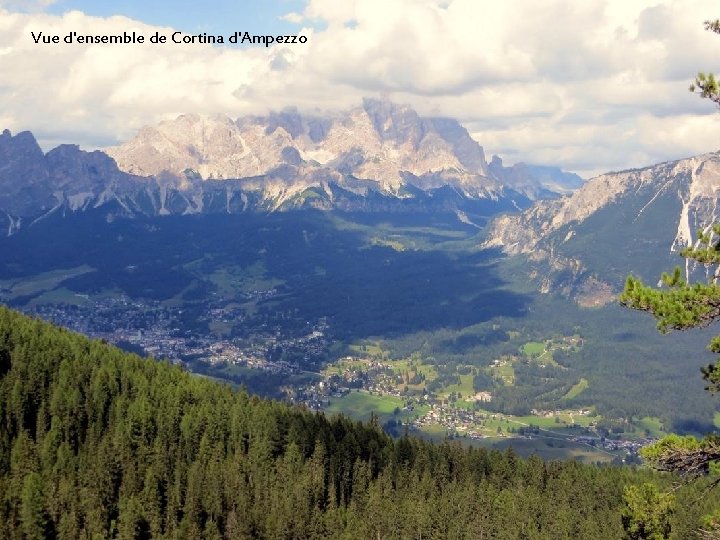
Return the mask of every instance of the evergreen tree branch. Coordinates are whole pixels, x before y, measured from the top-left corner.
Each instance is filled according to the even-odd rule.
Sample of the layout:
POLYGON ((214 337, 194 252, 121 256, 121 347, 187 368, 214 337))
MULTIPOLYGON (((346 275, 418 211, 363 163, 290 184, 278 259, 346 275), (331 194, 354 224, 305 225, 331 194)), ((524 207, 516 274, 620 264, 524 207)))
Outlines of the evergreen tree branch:
POLYGON ((677 435, 670 435, 642 449, 641 454, 656 470, 677 473, 688 479, 708 475, 712 463, 720 460, 720 437, 712 435, 708 436, 701 440, 691 436, 682 437, 677 435))

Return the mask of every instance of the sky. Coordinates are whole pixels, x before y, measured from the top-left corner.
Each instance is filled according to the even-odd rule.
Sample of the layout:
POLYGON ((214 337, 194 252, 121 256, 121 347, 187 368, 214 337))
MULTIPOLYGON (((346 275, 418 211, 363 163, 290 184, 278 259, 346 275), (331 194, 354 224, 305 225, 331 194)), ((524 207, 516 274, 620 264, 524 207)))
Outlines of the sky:
POLYGON ((500 155, 506 164, 520 162, 559 166, 587 177, 611 170, 639 167, 720 149, 720 120, 716 106, 687 91, 697 71, 720 71, 720 36, 703 30, 703 21, 720 17, 716 0, 343 0, 261 0, 255 1, 197 0, 0 0, 0 129, 31 130, 45 149, 68 142, 90 150, 128 141, 142 126, 190 112, 235 117, 295 107, 307 115, 328 114, 360 105, 363 97, 378 97, 413 106, 423 116, 446 116, 458 119, 490 155, 500 155), (131 44, 63 44, 62 37, 74 31, 80 34, 108 35, 134 31, 141 35, 206 34, 228 36, 234 32, 304 36, 306 43, 237 46, 201 43, 131 44), (34 43, 38 32, 61 37, 61 43, 34 43))

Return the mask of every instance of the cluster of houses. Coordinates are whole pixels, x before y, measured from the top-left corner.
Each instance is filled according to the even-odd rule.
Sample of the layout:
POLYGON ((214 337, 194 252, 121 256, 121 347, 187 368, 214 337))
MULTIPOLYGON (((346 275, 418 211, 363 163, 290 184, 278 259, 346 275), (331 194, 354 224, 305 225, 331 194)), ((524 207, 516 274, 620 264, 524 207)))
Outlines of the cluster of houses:
MULTIPOLYGON (((104 339, 109 342, 131 347, 138 352, 176 362, 199 360, 213 364, 229 363, 275 373, 294 373, 301 369, 300 363, 305 360, 311 362, 322 355, 328 347, 329 340, 326 336, 329 327, 325 317, 308 326, 307 334, 300 336, 282 336, 279 330, 272 332, 266 329, 254 339, 244 339, 232 338, 220 339, 211 332, 205 334, 185 329, 181 331, 183 308, 171 307, 152 300, 133 300, 123 295, 103 299, 91 300, 86 298, 76 304, 44 304, 33 307, 29 313, 97 339, 104 339), (298 361, 290 361, 273 357, 282 355, 282 351, 292 349, 298 361)), ((230 323, 242 322, 244 311, 239 308, 226 308, 213 304, 195 319, 200 323, 210 321, 230 323)), ((257 295, 268 295, 274 291, 258 291, 257 295)))
POLYGON ((637 455, 641 448, 657 441, 657 439, 651 438, 641 438, 629 440, 623 439, 613 439, 601 437, 586 436, 571 437, 572 441, 604 449, 608 451, 615 451, 622 450, 631 455, 637 455))

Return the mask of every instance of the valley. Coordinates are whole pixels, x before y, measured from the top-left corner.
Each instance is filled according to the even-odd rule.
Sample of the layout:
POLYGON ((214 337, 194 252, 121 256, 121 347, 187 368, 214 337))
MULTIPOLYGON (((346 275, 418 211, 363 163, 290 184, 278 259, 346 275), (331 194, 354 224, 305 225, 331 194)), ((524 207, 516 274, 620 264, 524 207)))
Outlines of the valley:
MULTIPOLYGON (((371 98, 358 107, 320 119, 289 110, 263 117, 228 118, 187 115, 141 130, 133 140, 105 152, 86 152, 67 144, 43 154, 31 133, 1 133, 0 150, 7 164, 0 172, 0 219, 8 234, 0 239, 0 302, 143 355, 164 358, 198 374, 316 409, 364 418, 375 411, 388 431, 398 435, 408 429, 432 438, 457 437, 469 442, 504 446, 508 441, 550 456, 578 456, 586 460, 634 459, 639 441, 671 432, 702 434, 712 430, 718 407, 703 390, 698 368, 708 363, 708 354, 688 355, 712 330, 662 337, 651 321, 618 306, 616 299, 629 273, 651 281, 678 262, 677 253, 697 228, 715 220, 718 155, 711 154, 583 180, 557 168, 518 164, 507 167, 497 155, 487 163, 483 149, 455 119, 422 118, 410 108, 371 98)), ((686 272, 702 276, 703 268, 685 267, 686 272)))
POLYGON ((503 447, 508 444, 550 457, 573 457, 587 461, 634 460, 641 441, 672 431, 700 432, 712 425, 716 405, 700 391, 692 402, 672 391, 679 380, 690 387, 701 385, 696 366, 688 363, 684 334, 668 342, 646 321, 614 305, 590 309, 556 294, 540 295, 518 270, 518 260, 481 247, 477 229, 459 220, 454 213, 425 215, 332 213, 299 211, 265 215, 170 217, 115 221, 99 225, 106 215, 89 212, 52 220, 0 240, 9 263, 0 282, 0 302, 137 352, 180 363, 191 371, 315 409, 366 420, 373 411, 388 431, 400 436, 405 429, 437 440, 450 436, 474 444, 503 447), (75 231, 75 244, 60 241, 64 226, 75 231), (27 243, 48 247, 27 256, 27 243), (75 245, 97 246, 79 257, 75 245), (73 261, 78 266, 58 267, 55 261, 73 261), (654 387, 662 399, 647 394, 654 387))
MULTIPOLYGON (((78 538, 91 531, 102 537, 256 537, 378 537, 394 536, 431 538, 436 531, 456 531, 459 536, 472 535, 479 530, 493 537, 621 538, 624 492, 642 482, 679 494, 672 526, 683 537, 690 537, 701 517, 719 503, 710 478, 677 485, 672 478, 641 467, 594 466, 567 460, 584 457, 563 438, 512 438, 496 443, 510 445, 501 451, 445 440, 444 427, 437 431, 442 441, 435 445, 414 436, 389 437, 374 416, 367 422, 316 413, 232 389, 169 364, 142 358, 0 307, 0 387, 6 427, 0 431, 0 444, 13 459, 6 467, 0 489, 7 503, 0 507, 0 537, 22 536, 27 527, 26 513, 16 512, 38 500, 47 510, 35 536, 78 538), (544 457, 562 457, 566 460, 544 461, 536 455, 525 459, 519 456, 544 441, 544 457), (49 498, 44 488, 78 485, 80 489, 59 489, 49 498), (22 489, 15 488, 24 466, 36 468, 23 476, 22 489), (37 498, 29 499, 27 486, 37 486, 37 498)), ((380 401, 365 402, 367 393, 354 391, 356 412, 379 408, 380 401)), ((511 422, 505 415, 480 420, 496 423, 503 432, 511 422)), ((364 352, 375 354, 375 344, 366 343, 364 352)), ((613 457, 598 449, 607 462, 613 457)), ((369 396, 387 401, 390 396, 369 396)))

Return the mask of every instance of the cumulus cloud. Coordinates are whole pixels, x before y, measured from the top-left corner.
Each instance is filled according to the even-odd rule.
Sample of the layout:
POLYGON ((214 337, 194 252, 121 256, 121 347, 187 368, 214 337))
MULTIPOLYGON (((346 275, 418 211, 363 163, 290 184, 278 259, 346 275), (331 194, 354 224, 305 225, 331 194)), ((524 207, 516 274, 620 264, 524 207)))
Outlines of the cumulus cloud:
POLYGON ((19 13, 0 1, 0 60, 0 122, 14 130, 33 129, 47 146, 57 142, 79 142, 89 147, 108 145, 127 138, 140 126, 182 113, 258 114, 292 105, 303 111, 332 110, 359 104, 361 97, 381 95, 415 106, 423 115, 458 117, 489 153, 500 153, 506 160, 554 164, 588 175, 717 149, 720 145, 713 107, 687 92, 687 85, 698 70, 713 70, 720 47, 720 37, 703 31, 701 22, 719 15, 712 0, 609 0, 586 2, 511 0, 504 2, 468 0, 309 0, 303 12, 284 15, 285 20, 302 26, 309 43, 239 48, 203 44, 131 45, 35 45, 29 32, 111 34, 134 30, 145 35, 173 32, 123 17, 97 18, 76 11, 57 16, 40 13, 19 13))

